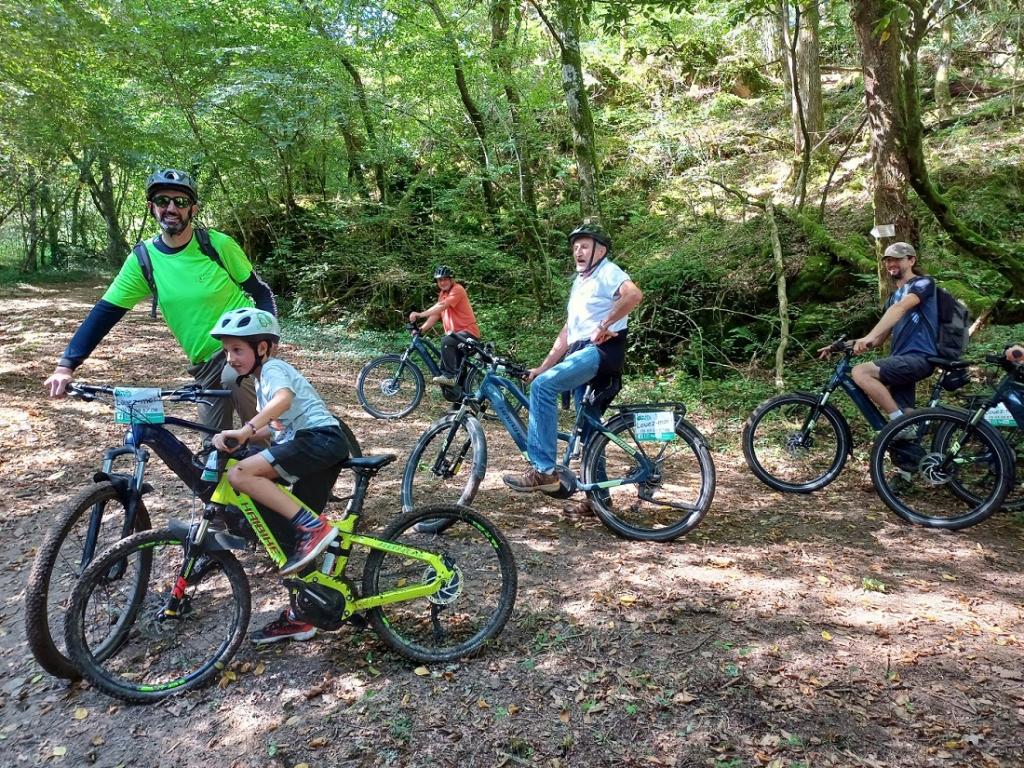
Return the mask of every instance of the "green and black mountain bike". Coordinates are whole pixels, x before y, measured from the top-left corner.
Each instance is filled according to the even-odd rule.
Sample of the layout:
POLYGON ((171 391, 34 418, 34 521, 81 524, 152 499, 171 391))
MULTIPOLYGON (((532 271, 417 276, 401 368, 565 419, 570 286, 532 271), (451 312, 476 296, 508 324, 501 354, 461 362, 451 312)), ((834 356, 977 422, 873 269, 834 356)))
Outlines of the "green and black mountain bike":
MULTIPOLYGON (((25 593, 25 628, 29 649, 45 671, 56 676, 74 680, 81 676, 64 649, 64 620, 73 586, 95 555, 131 533, 150 529, 152 524, 144 497, 154 489, 145 479, 152 451, 200 501, 208 502, 216 485, 202 480, 200 470, 195 467, 193 453, 181 440, 206 440, 216 431, 199 423, 163 413, 162 402, 200 403, 231 394, 228 390, 201 389, 197 384, 171 389, 139 389, 71 383, 69 397, 89 401, 98 399, 114 401, 116 421, 125 425, 124 444, 106 449, 100 469, 89 483, 57 510, 34 558, 25 593), (120 393, 121 402, 139 403, 133 399, 139 391, 146 392, 148 416, 143 417, 137 405, 119 407, 115 393, 120 393)), ((359 442, 342 420, 338 420, 348 439, 350 456, 361 456, 359 442)), ((319 498, 305 498, 306 503, 319 512, 328 498, 324 494, 319 498)), ((290 546, 290 526, 283 525, 277 534, 290 546)))
MULTIPOLYGON (((252 610, 249 579, 231 550, 242 549, 253 536, 279 567, 286 561, 285 551, 271 527, 275 514, 263 514, 248 496, 236 493, 227 481, 227 469, 238 460, 231 454, 211 452, 212 462, 197 456, 195 464, 215 479, 211 499, 192 523, 173 522, 166 528, 135 533, 94 558, 75 586, 65 622, 65 642, 74 665, 101 691, 130 702, 149 703, 204 685, 225 670, 244 639, 252 610), (236 521, 225 531, 210 526, 217 517, 236 521)), ((369 481, 395 457, 386 455, 343 460, 338 466, 355 472, 355 487, 342 520, 330 520, 340 534, 317 561, 300 574, 284 580, 296 616, 328 632, 340 629, 347 621, 362 627, 366 621, 391 649, 416 662, 447 662, 475 653, 502 631, 511 613, 517 593, 517 573, 513 553, 506 539, 490 521, 470 508, 454 505, 429 506, 398 517, 377 537, 356 532, 369 481), (368 549, 359 587, 345 576, 351 551, 357 545, 368 549), (446 522, 444 536, 416 530, 424 519, 446 522)))

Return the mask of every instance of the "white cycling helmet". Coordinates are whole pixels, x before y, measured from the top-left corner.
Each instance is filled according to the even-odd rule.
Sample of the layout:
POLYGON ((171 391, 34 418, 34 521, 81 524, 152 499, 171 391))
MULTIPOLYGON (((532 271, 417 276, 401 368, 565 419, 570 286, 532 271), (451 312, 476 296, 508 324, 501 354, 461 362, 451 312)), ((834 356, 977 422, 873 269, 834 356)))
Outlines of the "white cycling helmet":
POLYGON ((250 341, 268 340, 277 343, 280 339, 281 333, 278 321, 270 312, 252 307, 244 307, 225 312, 210 332, 211 336, 218 339, 225 337, 245 338, 250 341))

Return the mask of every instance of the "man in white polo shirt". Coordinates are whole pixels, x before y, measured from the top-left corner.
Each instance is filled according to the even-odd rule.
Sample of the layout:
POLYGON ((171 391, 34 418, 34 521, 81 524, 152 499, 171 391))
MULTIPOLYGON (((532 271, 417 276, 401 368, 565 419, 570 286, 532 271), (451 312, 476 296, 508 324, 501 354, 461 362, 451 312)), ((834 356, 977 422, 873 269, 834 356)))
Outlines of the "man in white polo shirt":
POLYGON ((625 358, 627 315, 641 302, 643 294, 624 271, 608 259, 611 249, 611 239, 600 226, 585 223, 568 235, 577 274, 569 297, 566 321, 551 350, 539 366, 530 370, 527 380, 531 382, 527 451, 531 466, 525 473, 504 475, 503 480, 515 492, 558 491, 559 478, 555 471, 557 460, 557 396, 566 391, 575 391, 576 397, 581 398, 584 386, 598 374, 617 374, 621 372, 625 358))

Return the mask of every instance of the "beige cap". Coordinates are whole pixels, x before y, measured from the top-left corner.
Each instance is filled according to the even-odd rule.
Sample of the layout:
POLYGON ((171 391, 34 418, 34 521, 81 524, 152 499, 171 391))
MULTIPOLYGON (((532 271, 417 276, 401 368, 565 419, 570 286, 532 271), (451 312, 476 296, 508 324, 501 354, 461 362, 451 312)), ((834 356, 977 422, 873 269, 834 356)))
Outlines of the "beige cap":
POLYGON ((896 242, 887 247, 882 258, 899 258, 916 257, 917 253, 913 246, 905 242, 896 242))

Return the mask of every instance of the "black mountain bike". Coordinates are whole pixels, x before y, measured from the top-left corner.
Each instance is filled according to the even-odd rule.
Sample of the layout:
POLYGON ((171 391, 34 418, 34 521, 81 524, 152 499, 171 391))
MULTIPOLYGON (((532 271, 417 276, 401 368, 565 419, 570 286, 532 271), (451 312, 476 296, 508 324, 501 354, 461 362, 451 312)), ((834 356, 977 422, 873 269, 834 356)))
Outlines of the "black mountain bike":
MULTIPOLYGON (((411 335, 409 346, 400 354, 386 354, 372 360, 364 365, 357 377, 356 390, 358 401, 366 412, 377 419, 399 419, 409 414, 419 406, 425 391, 424 367, 432 377, 441 375, 439 350, 429 339, 424 337, 414 323, 407 323, 405 327, 411 335)), ((480 375, 479 371, 464 364, 457 377, 457 381, 465 382, 465 388, 470 389, 475 387, 480 375)), ((441 387, 446 399, 455 402, 461 394, 461 387, 441 387)))
MULTIPOLYGON (((986 362, 999 366, 1006 372, 989 397, 974 398, 974 410, 945 407, 932 407, 913 411, 891 422, 881 431, 872 450, 870 468, 872 480, 881 498, 890 509, 906 521, 927 527, 957 530, 977 524, 1004 506, 1015 480, 1015 454, 1021 443, 1020 425, 1024 423, 1024 369, 1000 356, 986 356, 986 362), (1009 429, 1004 435, 990 420, 1009 429)), ((1013 503, 1018 507, 1022 500, 1018 498, 1013 503)))
MULTIPOLYGON (((887 419, 851 378, 853 343, 842 337, 831 345, 832 352, 843 354, 831 376, 818 394, 794 392, 777 395, 760 404, 752 413, 743 426, 742 445, 745 459, 753 474, 766 485, 781 492, 808 493, 823 489, 838 477, 851 453, 853 442, 850 426, 843 414, 828 401, 839 387, 846 393, 874 431, 884 429, 887 419)), ((939 402, 942 391, 956 391, 968 382, 967 361, 928 357, 929 361, 941 371, 932 387, 928 404, 933 406, 939 402)))

